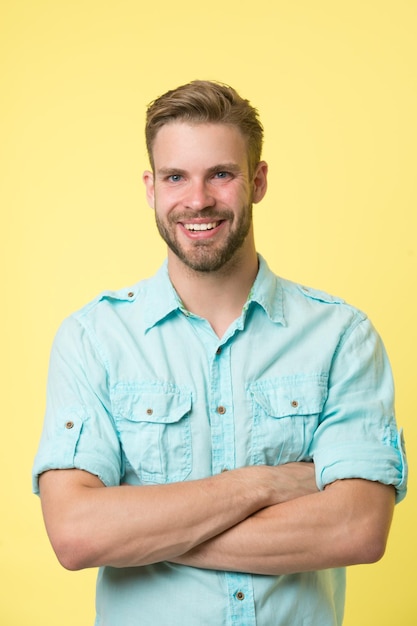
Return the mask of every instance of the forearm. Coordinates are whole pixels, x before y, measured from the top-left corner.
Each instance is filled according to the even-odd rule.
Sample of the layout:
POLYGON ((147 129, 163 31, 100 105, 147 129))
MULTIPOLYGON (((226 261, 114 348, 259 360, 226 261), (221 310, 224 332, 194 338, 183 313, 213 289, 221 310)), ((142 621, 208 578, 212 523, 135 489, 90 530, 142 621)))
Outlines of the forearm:
MULTIPOLYGON (((110 565, 117 567, 137 566, 164 560, 171 560, 239 523, 260 509, 294 496, 289 492, 287 471, 263 466, 243 468, 201 480, 163 485, 106 487, 94 475, 76 470, 58 470, 45 473, 40 482, 42 504, 47 530, 60 562, 69 569, 110 565)), ((292 481, 291 488, 294 494, 302 493, 307 487, 300 481, 292 481)), ((301 473, 312 474, 314 469, 301 468, 301 473)))
POLYGON ((384 485, 360 480, 349 480, 336 482, 323 492, 304 496, 260 511, 218 536, 208 541, 178 559, 174 562, 201 568, 271 575, 295 573, 376 561, 381 557, 384 551, 391 520, 394 500, 393 489, 384 485))

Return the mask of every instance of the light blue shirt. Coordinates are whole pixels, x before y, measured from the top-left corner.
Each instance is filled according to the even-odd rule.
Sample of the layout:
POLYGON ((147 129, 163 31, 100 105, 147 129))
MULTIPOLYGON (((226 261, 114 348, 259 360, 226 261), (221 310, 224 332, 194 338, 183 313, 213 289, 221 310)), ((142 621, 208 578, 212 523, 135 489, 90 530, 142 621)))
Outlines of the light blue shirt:
MULTIPOLYGON (((220 340, 206 321, 186 311, 169 280, 166 263, 155 276, 123 291, 105 293, 63 322, 52 349, 45 425, 34 467, 34 489, 37 493, 37 476, 48 469, 79 468, 99 476, 106 486, 121 484, 159 484, 203 478, 228 469, 254 464, 276 464, 313 459, 319 488, 338 479, 359 478, 395 485, 399 501, 406 491, 406 463, 394 416, 392 376, 383 344, 366 316, 341 300, 274 276, 261 257, 259 272, 242 313, 220 340)), ((345 568, 283 576, 254 575, 197 569, 165 562, 148 566, 122 569, 103 567, 98 574, 96 626, 333 626, 342 624, 345 586, 345 568)))

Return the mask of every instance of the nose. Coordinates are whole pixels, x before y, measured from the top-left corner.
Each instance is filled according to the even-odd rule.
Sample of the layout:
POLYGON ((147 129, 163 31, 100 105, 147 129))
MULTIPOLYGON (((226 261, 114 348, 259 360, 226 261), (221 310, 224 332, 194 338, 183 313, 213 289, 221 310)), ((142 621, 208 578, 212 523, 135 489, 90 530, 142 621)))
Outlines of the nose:
POLYGON ((187 187, 184 199, 184 203, 185 207, 195 210, 200 210, 214 206, 215 200, 208 182, 203 180, 192 180, 187 187))

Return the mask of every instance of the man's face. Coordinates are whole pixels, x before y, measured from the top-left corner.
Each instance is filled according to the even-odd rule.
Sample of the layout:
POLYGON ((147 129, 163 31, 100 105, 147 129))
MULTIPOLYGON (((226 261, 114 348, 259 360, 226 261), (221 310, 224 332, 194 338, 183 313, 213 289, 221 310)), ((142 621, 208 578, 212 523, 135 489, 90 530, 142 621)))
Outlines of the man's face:
POLYGON ((237 128, 221 124, 192 124, 181 122, 175 122, 164 125, 158 132, 153 148, 154 174, 145 171, 144 178, 149 204, 154 208, 158 230, 169 248, 168 255, 173 255, 191 269, 202 272, 217 271, 239 254, 244 254, 245 248, 253 244, 252 219, 252 202, 258 202, 266 191, 259 192, 259 176, 266 180, 266 164, 261 163, 252 177, 249 176, 247 149, 245 140, 237 128))

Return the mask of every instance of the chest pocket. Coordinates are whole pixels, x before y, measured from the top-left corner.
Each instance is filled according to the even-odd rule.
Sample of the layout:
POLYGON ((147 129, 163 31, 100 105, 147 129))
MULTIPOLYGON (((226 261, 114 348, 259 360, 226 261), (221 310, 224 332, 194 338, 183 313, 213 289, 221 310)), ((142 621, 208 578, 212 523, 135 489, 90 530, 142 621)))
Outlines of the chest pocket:
POLYGON ((117 385, 113 395, 113 406, 114 416, 122 448, 128 462, 143 483, 162 483, 182 481, 191 473, 192 459, 190 413, 192 406, 191 392, 180 391, 176 386, 158 383, 154 385, 117 385))
POLYGON ((274 465, 303 460, 311 460, 308 453, 309 448, 319 421, 319 417, 324 405, 327 395, 327 376, 314 374, 287 377, 258 381, 249 385, 249 392, 252 398, 253 418, 252 445, 252 463, 257 464, 263 464, 274 465))

